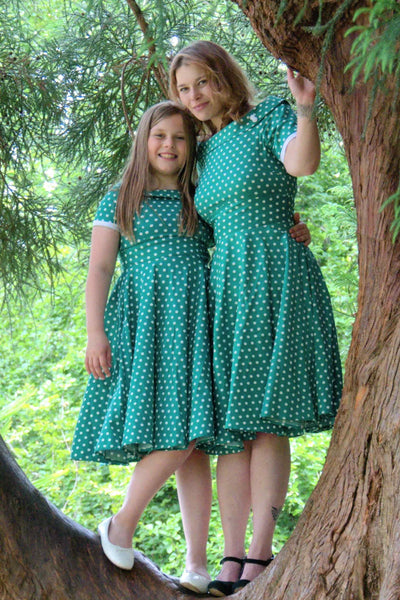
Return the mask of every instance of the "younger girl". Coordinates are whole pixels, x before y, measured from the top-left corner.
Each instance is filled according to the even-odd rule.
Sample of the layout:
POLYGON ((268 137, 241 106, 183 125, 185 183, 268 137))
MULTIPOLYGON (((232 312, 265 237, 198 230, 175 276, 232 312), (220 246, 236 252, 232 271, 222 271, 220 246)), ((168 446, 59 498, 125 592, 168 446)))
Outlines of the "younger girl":
POLYGON ((124 464, 137 461, 122 508, 99 525, 102 547, 109 560, 122 569, 131 569, 134 562, 132 538, 139 520, 147 504, 162 485, 184 462, 193 450, 196 442, 213 438, 213 416, 207 288, 210 230, 197 216, 193 201, 194 188, 192 178, 195 158, 196 140, 192 119, 183 109, 171 102, 162 102, 147 110, 140 121, 135 142, 119 188, 109 192, 99 205, 94 223, 86 293, 88 339, 85 364, 90 377, 73 439, 72 458, 114 464, 124 464), (106 302, 118 253, 123 271, 106 302))

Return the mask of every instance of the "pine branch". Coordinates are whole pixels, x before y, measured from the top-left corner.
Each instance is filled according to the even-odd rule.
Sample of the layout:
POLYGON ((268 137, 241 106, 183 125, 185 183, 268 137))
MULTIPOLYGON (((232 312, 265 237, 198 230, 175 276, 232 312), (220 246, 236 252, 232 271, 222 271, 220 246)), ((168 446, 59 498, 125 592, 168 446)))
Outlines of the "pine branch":
MULTIPOLYGON (((134 63, 138 60, 135 58, 131 58, 124 64, 121 75, 121 98, 123 110, 128 129, 132 138, 134 137, 134 132, 132 128, 132 120, 129 116, 126 104, 125 89, 125 74, 127 67, 132 63, 134 63)), ((148 73, 145 69, 142 75, 141 80, 132 103, 132 112, 134 112, 138 101, 143 89, 143 87, 148 77, 148 73)))
POLYGON ((154 57, 156 56, 156 47, 154 39, 150 34, 149 27, 145 19, 142 11, 135 0, 126 0, 129 6, 133 12, 148 44, 149 62, 152 66, 153 71, 158 84, 164 96, 168 98, 168 76, 162 64, 158 61, 154 61, 154 57))

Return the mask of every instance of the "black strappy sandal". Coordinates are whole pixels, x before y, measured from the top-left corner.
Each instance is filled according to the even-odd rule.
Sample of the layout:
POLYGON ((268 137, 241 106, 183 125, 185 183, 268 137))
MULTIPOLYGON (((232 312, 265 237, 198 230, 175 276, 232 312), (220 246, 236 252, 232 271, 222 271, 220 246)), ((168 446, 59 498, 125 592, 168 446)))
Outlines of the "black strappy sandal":
MULTIPOLYGON (((236 582, 228 581, 221 581, 217 579, 210 582, 208 586, 208 593, 213 596, 220 597, 231 595, 233 592, 233 588, 236 582)), ((243 563, 244 559, 237 558, 237 557, 228 556, 223 558, 220 562, 220 564, 229 561, 235 562, 239 564, 243 567, 243 563)))
MULTIPOLYGON (((267 560, 263 560, 248 558, 247 557, 243 559, 243 563, 248 563, 261 565, 265 567, 266 567, 271 563, 274 558, 274 554, 267 560)), ((250 580, 246 579, 239 579, 238 581, 233 584, 231 593, 234 593, 239 591, 244 588, 244 587, 250 583, 250 580)))

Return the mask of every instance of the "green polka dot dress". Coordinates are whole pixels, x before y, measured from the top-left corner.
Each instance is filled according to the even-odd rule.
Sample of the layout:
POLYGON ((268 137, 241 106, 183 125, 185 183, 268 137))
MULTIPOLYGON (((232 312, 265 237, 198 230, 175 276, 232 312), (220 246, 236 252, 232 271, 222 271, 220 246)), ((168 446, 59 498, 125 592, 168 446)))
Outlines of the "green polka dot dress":
MULTIPOLYGON (((153 450, 168 450, 185 449, 191 440, 206 441, 214 435, 208 295, 210 229, 202 220, 194 237, 178 235, 178 224, 181 207, 180 192, 173 190, 158 190, 148 194, 139 217, 135 218, 134 228, 135 242, 131 242, 122 235, 120 239, 119 256, 122 272, 109 297, 105 313, 105 328, 112 350, 112 376, 104 380, 97 380, 90 376, 74 435, 72 450, 73 459, 119 464, 136 461, 153 450)), ((114 217, 118 191, 113 190, 107 194, 100 204, 93 224, 118 229, 114 217)))
POLYGON ((316 260, 308 248, 294 241, 288 233, 293 217, 296 179, 287 174, 282 163, 286 146, 296 132, 296 116, 285 101, 271 96, 249 112, 240 123, 232 122, 208 140, 200 144, 198 157, 200 177, 195 199, 198 212, 214 229, 216 248, 211 266, 210 299, 213 324, 213 361, 217 430, 215 442, 210 447, 210 452, 227 453, 242 450, 242 439, 254 439, 256 432, 268 432, 283 436, 297 436, 307 432, 318 432, 332 427, 341 396, 342 376, 335 326, 328 292, 316 260))

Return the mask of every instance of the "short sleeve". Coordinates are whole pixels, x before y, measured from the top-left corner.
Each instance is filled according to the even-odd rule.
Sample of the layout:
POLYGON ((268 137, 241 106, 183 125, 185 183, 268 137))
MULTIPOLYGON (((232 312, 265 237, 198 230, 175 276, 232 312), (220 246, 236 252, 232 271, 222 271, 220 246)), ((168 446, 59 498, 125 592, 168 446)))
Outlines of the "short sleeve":
POLYGON ((257 112, 262 120, 262 140, 265 147, 269 149, 277 159, 283 162, 287 145, 296 135, 297 127, 297 117, 287 101, 274 97, 270 97, 257 106, 257 112))
POLYGON ((116 210, 116 206, 118 195, 118 190, 110 190, 104 197, 101 201, 97 209, 94 221, 92 226, 101 226, 110 228, 119 231, 119 228, 116 222, 116 218, 115 214, 116 210))

